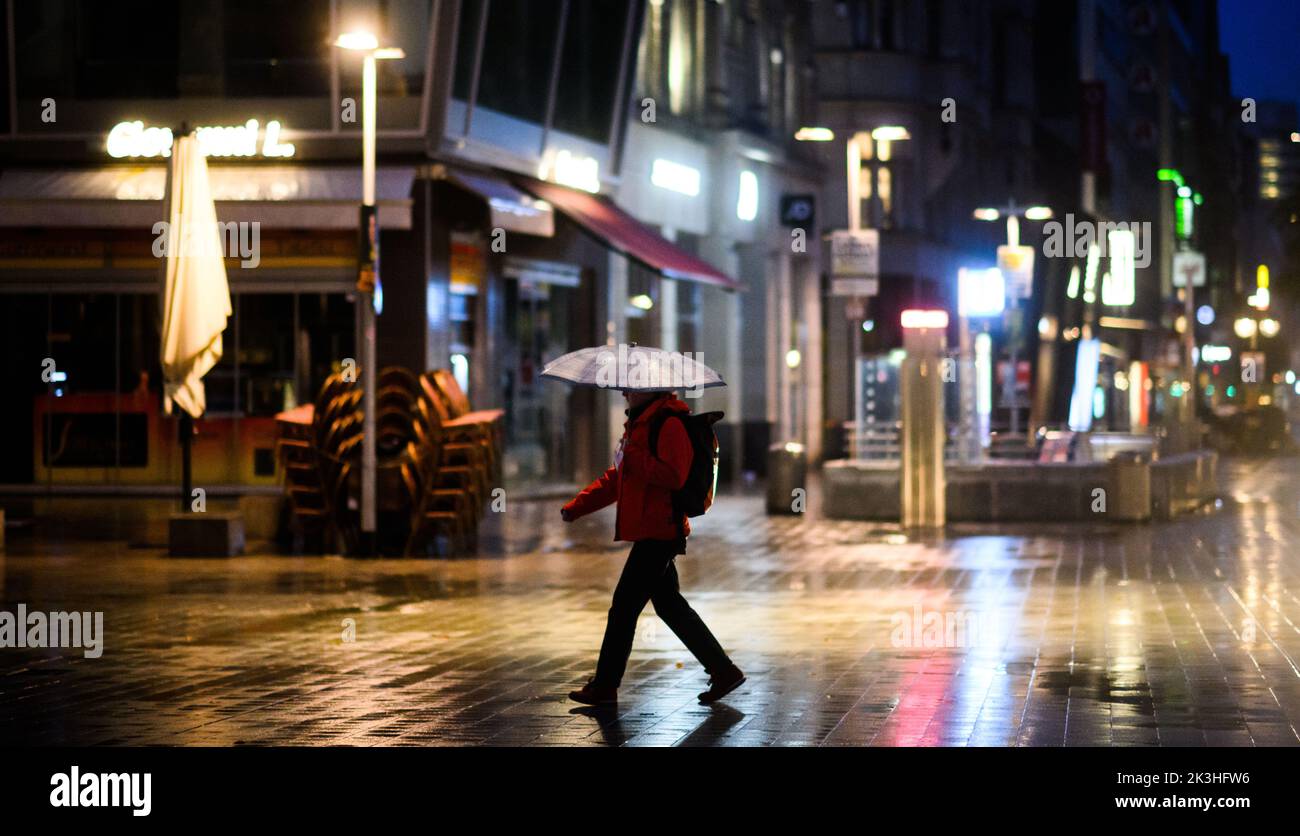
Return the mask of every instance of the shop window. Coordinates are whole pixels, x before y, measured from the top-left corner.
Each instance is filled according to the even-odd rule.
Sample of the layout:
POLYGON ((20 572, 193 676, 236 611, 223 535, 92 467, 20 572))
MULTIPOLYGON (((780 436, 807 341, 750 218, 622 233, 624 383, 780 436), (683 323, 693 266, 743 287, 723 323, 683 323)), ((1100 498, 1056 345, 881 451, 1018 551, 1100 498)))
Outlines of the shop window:
POLYGON ((356 358, 354 306, 347 296, 335 293, 273 294, 243 294, 233 297, 234 314, 225 333, 223 358, 205 378, 209 415, 269 416, 302 403, 313 402, 327 377, 340 369, 345 358, 356 358))
POLYGON ((301 402, 313 402, 329 375, 339 371, 345 358, 356 358, 355 331, 355 305, 342 293, 304 293, 297 297, 299 330, 297 367, 299 371, 297 400, 301 402))
POLYGON ((145 467, 148 462, 148 416, 142 412, 70 412, 51 412, 48 417, 49 437, 43 453, 43 465, 50 468, 86 468, 145 467))
MULTIPOLYGON (((0 411, 0 430, 14 449, 33 450, 37 454, 0 457, 0 484, 29 484, 36 479, 35 465, 50 475, 67 468, 152 468, 156 460, 150 445, 173 442, 174 437, 150 437, 150 417, 161 409, 162 386, 159 352, 160 301, 157 293, 35 293, 4 295, 0 302, 0 344, 9 381, 7 408, 0 411)), ((354 305, 345 294, 235 294, 232 299, 234 313, 223 335, 223 358, 204 378, 207 418, 215 422, 245 415, 269 416, 311 398, 329 374, 339 369, 344 358, 355 356, 354 305)), ((252 473, 262 477, 273 472, 275 462, 252 448, 252 473)))
POLYGON ((112 349, 116 335, 116 297, 111 294, 60 294, 52 297, 49 339, 50 343, 50 357, 54 360, 57 373, 55 394, 63 394, 117 391, 116 366, 112 349))
POLYGON ((228 417, 238 414, 241 409, 237 376, 238 365, 239 323, 239 296, 235 294, 232 298, 233 314, 223 335, 223 355, 216 366, 208 372, 204 379, 207 415, 213 417, 228 417))
POLYGON ((643 345, 656 346, 660 344, 660 328, 659 313, 656 309, 659 300, 657 274, 638 264, 630 263, 628 270, 628 298, 626 308, 627 341, 643 345))
POLYGON ((573 308, 577 291, 572 287, 506 275, 504 283, 505 319, 504 340, 501 351, 502 400, 506 415, 506 473, 508 478, 528 481, 571 472, 574 441, 568 428, 570 391, 540 378, 539 374, 546 364, 573 348, 573 308))
POLYGON ((121 294, 117 308, 119 320, 117 349, 119 373, 117 391, 121 394, 161 397, 162 387, 160 367, 160 339, 159 324, 161 320, 158 294, 121 294))
POLYGON ((0 346, 3 350, 2 366, 5 384, 4 408, 0 410, 0 429, 7 452, 0 456, 0 484, 23 484, 32 482, 34 456, 28 453, 12 454, 7 451, 27 451, 35 449, 34 406, 37 398, 46 395, 52 384, 43 381, 40 373, 50 352, 48 320, 51 300, 49 294, 6 294, 0 295, 0 346))
POLYGON ((294 352, 295 297, 288 294, 239 294, 239 387, 241 412, 248 415, 272 415, 297 405, 298 397, 295 387, 294 352))

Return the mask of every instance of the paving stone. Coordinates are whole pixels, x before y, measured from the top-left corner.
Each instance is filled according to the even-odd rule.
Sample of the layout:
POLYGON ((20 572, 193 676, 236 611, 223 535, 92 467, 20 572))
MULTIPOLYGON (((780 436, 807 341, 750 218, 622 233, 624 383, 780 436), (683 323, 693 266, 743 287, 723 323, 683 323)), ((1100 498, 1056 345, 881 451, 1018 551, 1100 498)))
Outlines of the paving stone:
POLYGON ((366 560, 257 554, 221 560, 170 560, 160 550, 81 540, 49 524, 42 538, 12 540, 0 560, 3 609, 104 611, 104 655, 87 659, 77 650, 0 648, 0 743, 121 745, 863 746, 1217 746, 1300 745, 1300 556, 1291 546, 1300 531, 1300 495, 1287 461, 1224 463, 1226 501, 1217 511, 1149 525, 954 525, 942 536, 914 539, 887 524, 823 520, 816 503, 804 517, 766 517, 760 496, 724 496, 695 529, 687 555, 678 559, 684 593, 750 677, 746 685, 712 708, 696 704, 707 676, 650 608, 643 615, 618 707, 589 709, 570 704, 565 694, 590 676, 625 548, 609 541, 612 509, 565 527, 552 503, 513 501, 485 524, 480 557, 452 561, 366 560), (343 641, 345 618, 355 625, 355 642, 343 641))

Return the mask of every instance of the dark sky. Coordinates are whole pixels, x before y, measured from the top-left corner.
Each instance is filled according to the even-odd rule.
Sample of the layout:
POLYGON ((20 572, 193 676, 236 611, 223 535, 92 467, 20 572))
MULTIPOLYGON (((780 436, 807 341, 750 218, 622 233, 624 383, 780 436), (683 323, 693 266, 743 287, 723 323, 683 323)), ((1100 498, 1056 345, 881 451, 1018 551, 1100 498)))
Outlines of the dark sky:
POLYGON ((1300 0, 1219 0, 1222 49, 1229 56, 1232 88, 1235 95, 1260 99, 1300 100, 1300 0))

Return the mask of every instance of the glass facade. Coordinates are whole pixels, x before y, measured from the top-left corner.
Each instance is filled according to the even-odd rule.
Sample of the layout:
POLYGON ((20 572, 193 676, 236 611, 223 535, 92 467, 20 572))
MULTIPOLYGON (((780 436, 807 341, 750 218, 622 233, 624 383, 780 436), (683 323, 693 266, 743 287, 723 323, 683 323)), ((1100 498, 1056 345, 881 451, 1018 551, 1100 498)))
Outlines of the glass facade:
MULTIPOLYGON (((106 124, 81 124, 73 102, 125 102, 134 106, 171 100, 216 101, 226 99, 273 100, 295 130, 358 130, 360 125, 340 121, 330 103, 334 95, 359 99, 361 63, 356 56, 331 46, 337 32, 361 28, 376 32, 383 44, 402 48, 406 57, 378 63, 378 86, 385 101, 380 126, 386 128, 420 128, 431 9, 431 0, 211 0, 162 4, 140 0, 49 0, 45 2, 12 4, 17 98, 26 105, 53 97, 60 109, 58 122, 41 121, 39 107, 20 107, 19 132, 47 132, 52 124, 65 129, 107 130, 106 124)), ((118 112, 99 106, 92 113, 118 112)))
MULTIPOLYGON (((171 422, 162 418, 162 386, 159 358, 161 312, 159 294, 105 291, 88 293, 18 292, 0 294, 7 378, 15 382, 13 397, 0 415, 0 426, 15 450, 34 449, 35 456, 0 456, 0 484, 61 483, 162 483, 173 477, 171 422)), ((199 431, 229 444, 230 462, 213 459, 199 463, 212 483, 242 483, 275 478, 273 459, 263 453, 272 443, 270 423, 276 413, 310 400, 344 357, 354 356, 354 305, 343 293, 232 293, 233 316, 223 337, 223 360, 204 378, 208 408, 199 431)))
POLYGON ((493 114, 537 126, 548 126, 602 146, 610 142, 619 95, 618 82, 623 49, 634 4, 579 0, 468 0, 462 5, 452 96, 472 109, 470 124, 448 124, 449 133, 483 133, 472 125, 477 111, 487 110, 485 125, 492 125, 493 114))

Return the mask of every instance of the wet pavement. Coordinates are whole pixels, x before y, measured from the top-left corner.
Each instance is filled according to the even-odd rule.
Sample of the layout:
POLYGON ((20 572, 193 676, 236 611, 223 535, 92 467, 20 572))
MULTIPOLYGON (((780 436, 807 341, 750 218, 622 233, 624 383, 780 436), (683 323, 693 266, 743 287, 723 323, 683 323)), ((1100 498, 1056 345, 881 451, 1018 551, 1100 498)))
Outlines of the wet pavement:
POLYGON ((711 708, 696 704, 706 675, 649 607, 643 617, 617 709, 580 709, 565 696, 591 674, 625 547, 608 541, 613 509, 565 527, 554 502, 510 502, 485 533, 485 556, 458 562, 259 556, 225 560, 179 560, 127 544, 67 542, 47 520, 47 541, 13 537, 0 564, 0 609, 104 611, 103 656, 86 659, 80 650, 0 649, 0 743, 112 745, 989 745, 1296 745, 1300 740, 1300 490, 1292 478, 1297 460, 1225 462, 1222 507, 1171 523, 1150 525, 960 526, 931 541, 914 541, 887 525, 764 515, 760 497, 724 497, 698 525, 679 567, 684 593, 750 678, 735 694, 711 708))

